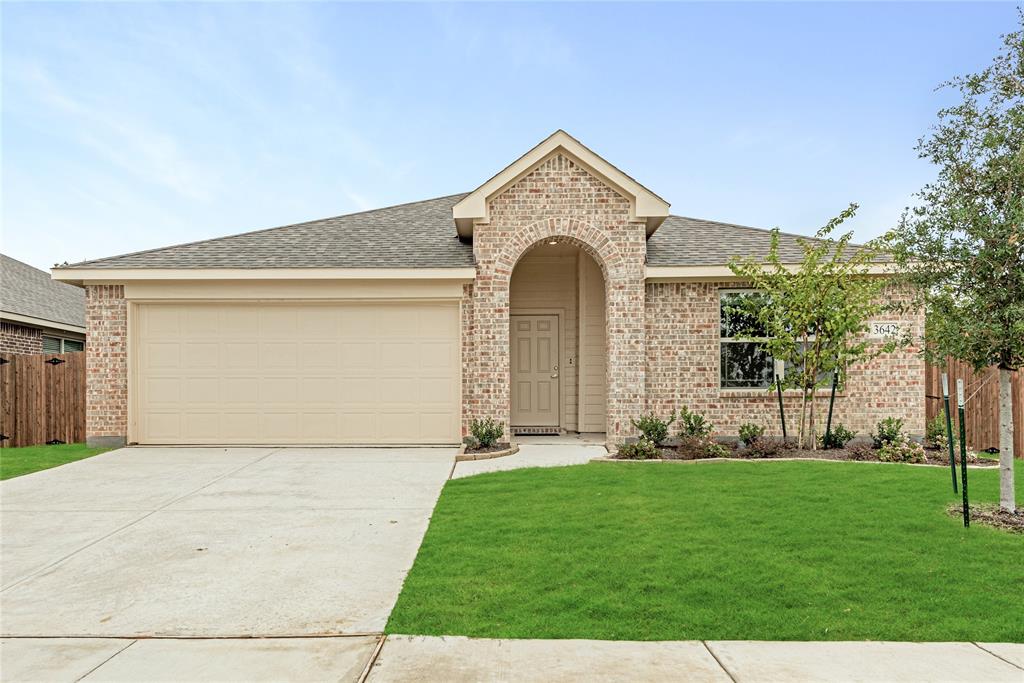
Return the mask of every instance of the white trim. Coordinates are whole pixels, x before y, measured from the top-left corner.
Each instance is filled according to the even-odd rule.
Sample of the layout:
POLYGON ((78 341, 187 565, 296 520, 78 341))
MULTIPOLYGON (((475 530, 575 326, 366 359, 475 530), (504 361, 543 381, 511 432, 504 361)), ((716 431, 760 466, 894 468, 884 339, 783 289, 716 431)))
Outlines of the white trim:
POLYGON ((51 269, 52 279, 77 284, 117 284, 128 281, 149 280, 377 280, 452 280, 466 283, 474 281, 476 271, 475 267, 445 268, 279 268, 269 269, 151 268, 133 268, 121 269, 60 267, 51 269))
POLYGON ((4 311, 0 313, 0 320, 5 321, 24 324, 42 328, 74 332, 85 335, 87 329, 83 326, 77 326, 38 318, 31 316, 27 316, 4 311))
POLYGON ((501 192, 555 154, 564 153, 627 198, 631 205, 631 219, 646 221, 648 236, 652 234, 668 215, 669 207, 668 203, 586 147, 562 130, 558 130, 457 203, 452 210, 458 234, 462 238, 471 238, 475 223, 485 223, 489 221, 488 200, 501 192))
MULTIPOLYGON (((709 281, 743 282, 744 278, 737 277, 727 265, 709 265, 707 266, 646 266, 645 279, 649 282, 709 281)), ((881 276, 890 275, 896 272, 895 264, 872 264, 864 269, 864 274, 881 276)), ((787 264, 783 266, 790 272, 795 272, 800 268, 799 264, 787 264)))

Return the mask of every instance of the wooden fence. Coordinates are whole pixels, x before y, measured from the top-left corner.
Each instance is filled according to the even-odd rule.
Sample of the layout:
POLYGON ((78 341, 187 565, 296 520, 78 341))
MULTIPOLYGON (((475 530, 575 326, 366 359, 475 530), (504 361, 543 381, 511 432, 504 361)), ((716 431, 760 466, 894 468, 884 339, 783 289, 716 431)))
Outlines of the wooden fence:
MULTIPOLYGON (((977 451, 999 447, 999 387, 998 368, 992 367, 976 374, 968 364, 951 360, 946 368, 930 365, 926 366, 926 408, 928 421, 943 413, 941 372, 948 372, 954 430, 958 429, 956 394, 956 379, 963 379, 965 387, 965 418, 968 447, 977 451)), ((1013 397, 1014 443, 1014 453, 1016 458, 1024 458, 1024 373, 1016 371, 1011 384, 1013 397)))
POLYGON ((0 436, 0 447, 27 446, 55 442, 72 443, 85 441, 85 352, 59 354, 36 354, 28 355, 0 354, 0 436))

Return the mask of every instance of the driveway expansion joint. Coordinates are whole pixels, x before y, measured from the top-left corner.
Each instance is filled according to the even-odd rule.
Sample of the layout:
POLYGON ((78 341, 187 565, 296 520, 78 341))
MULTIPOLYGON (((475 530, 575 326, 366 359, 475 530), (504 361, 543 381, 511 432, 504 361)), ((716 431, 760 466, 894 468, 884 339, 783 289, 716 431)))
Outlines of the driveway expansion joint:
POLYGON ((971 643, 983 651, 992 656, 1011 665, 1012 666, 1023 671, 1024 671, 1024 667, 1021 666, 1014 662, 1009 660, 1002 656, 986 648, 979 643, 975 641, 971 641, 971 643))
POLYGON ((738 683, 736 677, 729 670, 710 646, 707 640, 700 640, 704 647, 723 671, 734 683, 738 683))

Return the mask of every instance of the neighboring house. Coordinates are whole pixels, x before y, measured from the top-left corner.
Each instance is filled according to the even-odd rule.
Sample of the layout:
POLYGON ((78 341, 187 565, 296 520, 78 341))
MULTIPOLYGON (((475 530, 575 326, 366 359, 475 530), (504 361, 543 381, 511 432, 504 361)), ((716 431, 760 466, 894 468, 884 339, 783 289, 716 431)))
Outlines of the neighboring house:
POLYGON ((58 353, 82 351, 85 344, 85 294, 81 288, 52 280, 49 274, 5 255, 0 255, 0 352, 19 354, 58 353))
MULTIPOLYGON (((520 432, 567 431, 606 432, 610 444, 636 433, 629 421, 645 410, 666 414, 682 404, 706 413, 721 433, 732 434, 741 422, 761 422, 778 433, 777 398, 765 390, 778 368, 753 345, 730 338, 720 323, 721 298, 742 287, 726 266, 731 255, 761 256, 769 249, 770 233, 754 228, 670 215, 668 203, 560 130, 472 192, 261 231, 58 267, 53 277, 86 287, 89 336, 88 436, 92 443, 213 444, 457 444, 472 418, 492 417, 520 432)), ((924 431, 924 364, 910 349, 850 369, 836 418, 864 435, 884 416, 903 417, 911 433, 924 431)), ((802 254, 794 235, 782 235, 782 254, 796 262, 802 254)), ((886 320, 922 332, 922 315, 886 320)))

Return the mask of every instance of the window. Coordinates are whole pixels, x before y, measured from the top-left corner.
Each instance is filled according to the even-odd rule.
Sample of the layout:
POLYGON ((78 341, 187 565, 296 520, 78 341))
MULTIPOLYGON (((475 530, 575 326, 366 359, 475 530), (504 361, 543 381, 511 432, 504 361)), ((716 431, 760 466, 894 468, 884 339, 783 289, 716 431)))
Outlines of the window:
POLYGON ((782 370, 756 339, 758 335, 742 334, 756 327, 756 321, 740 312, 730 311, 729 308, 738 306, 744 297, 765 297, 752 290, 724 290, 720 296, 720 387, 725 388, 768 388, 774 381, 774 375, 782 370))
MULTIPOLYGON (((766 297, 754 290, 723 290, 720 295, 720 387, 725 388, 746 388, 765 389, 774 384, 775 376, 785 378, 787 371, 793 364, 774 359, 756 339, 767 339, 767 331, 762 330, 755 319, 741 312, 728 310, 739 306, 743 298, 759 297, 761 305, 770 305, 766 297)), ((831 372, 818 372, 818 385, 823 386, 831 384, 831 372)), ((808 339, 813 342, 815 336, 811 335, 808 339)))
POLYGON ((73 352, 79 352, 84 350, 84 340, 65 339, 57 337, 47 336, 42 336, 42 349, 43 353, 53 353, 55 354, 73 352))

